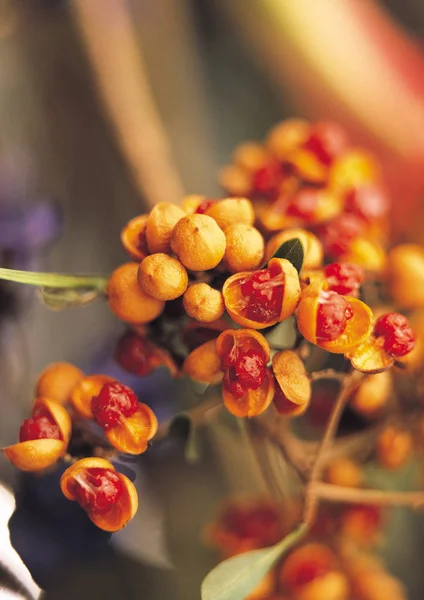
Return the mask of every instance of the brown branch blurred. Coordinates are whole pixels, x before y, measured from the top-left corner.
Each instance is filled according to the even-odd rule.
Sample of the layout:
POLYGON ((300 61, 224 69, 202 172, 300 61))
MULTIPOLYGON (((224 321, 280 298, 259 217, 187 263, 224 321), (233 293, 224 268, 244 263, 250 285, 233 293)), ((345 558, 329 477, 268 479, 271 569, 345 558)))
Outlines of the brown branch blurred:
POLYGON ((133 25, 126 0, 116 0, 105 4, 103 0, 73 0, 75 16, 99 89, 106 111, 114 128, 120 146, 124 156, 130 167, 136 185, 146 198, 150 206, 160 201, 179 202, 184 194, 183 184, 172 160, 171 151, 165 130, 151 92, 140 48, 137 44, 133 25))
POLYGON ((393 491, 367 489, 349 488, 322 482, 317 484, 316 489, 316 494, 319 499, 333 502, 340 502, 377 505, 398 506, 411 506, 416 508, 424 505, 424 492, 414 491, 401 492, 393 491))

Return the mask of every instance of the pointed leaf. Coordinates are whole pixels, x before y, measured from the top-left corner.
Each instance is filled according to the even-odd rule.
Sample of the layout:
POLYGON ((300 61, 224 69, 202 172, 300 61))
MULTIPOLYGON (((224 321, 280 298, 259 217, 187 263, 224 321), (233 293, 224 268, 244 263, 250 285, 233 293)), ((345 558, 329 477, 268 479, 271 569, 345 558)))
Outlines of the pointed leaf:
POLYGON ((94 288, 105 293, 108 277, 52 273, 34 272, 10 269, 4 268, 0 268, 0 279, 8 281, 43 287, 56 288, 94 288))
POLYGON ((256 587, 266 574, 270 571, 281 556, 302 539, 309 529, 303 524, 277 544, 268 548, 251 551, 230 558, 222 562, 209 573, 203 581, 201 591, 201 600, 243 600, 256 587))
POLYGON ((272 258, 280 258, 288 260, 296 269, 299 273, 302 267, 304 258, 304 250, 302 244, 298 238, 293 238, 285 242, 280 246, 269 260, 272 258))

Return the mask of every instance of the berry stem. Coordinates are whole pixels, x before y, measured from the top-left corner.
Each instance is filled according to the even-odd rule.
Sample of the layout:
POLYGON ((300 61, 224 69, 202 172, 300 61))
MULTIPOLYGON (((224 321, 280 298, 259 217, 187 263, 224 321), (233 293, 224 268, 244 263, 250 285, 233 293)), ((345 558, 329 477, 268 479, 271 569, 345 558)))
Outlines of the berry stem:
POLYGON ((404 492, 390 491, 367 489, 351 488, 321 482, 316 485, 315 490, 317 498, 331 502, 354 503, 362 504, 394 506, 411 506, 415 508, 424 505, 424 492, 408 491, 404 492))
POLYGON ((105 294, 108 278, 99 276, 89 276, 51 273, 31 272, 4 268, 0 268, 0 279, 13 282, 43 287, 68 289, 77 288, 93 288, 105 294))
POLYGON ((350 374, 347 374, 344 379, 338 396, 336 400, 325 431, 317 452, 316 459, 312 469, 306 491, 303 519, 305 523, 310 525, 314 522, 318 506, 318 498, 317 490, 325 463, 326 455, 334 440, 341 417, 347 402, 351 394, 358 386, 360 381, 364 376, 361 372, 355 371, 350 374))

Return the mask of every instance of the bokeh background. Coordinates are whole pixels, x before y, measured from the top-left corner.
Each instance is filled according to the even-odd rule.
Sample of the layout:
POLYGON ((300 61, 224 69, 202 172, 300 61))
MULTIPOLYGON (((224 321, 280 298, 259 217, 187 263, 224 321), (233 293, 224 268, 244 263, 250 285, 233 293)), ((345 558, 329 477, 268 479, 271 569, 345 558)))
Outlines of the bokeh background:
MULTIPOLYGON (((1 266, 65 272, 108 273, 125 258, 118 235, 127 220, 158 200, 177 201, 186 193, 220 194, 216 174, 241 140, 260 139, 275 122, 290 116, 339 119, 356 142, 369 144, 382 160, 391 194, 395 235, 400 240, 422 238, 424 179, 424 4, 419 0, 101 0, 0 0, 0 238, 1 266)), ((230 469, 224 471, 210 440, 205 441, 203 465, 189 467, 171 444, 136 466, 137 479, 145 494, 145 507, 139 520, 111 546, 77 529, 60 533, 60 519, 43 525, 44 511, 57 482, 27 484, 47 493, 37 508, 26 507, 13 541, 39 583, 47 589, 46 598, 137 598, 197 600, 200 578, 211 567, 211 554, 199 552, 199 533, 213 506, 229 487, 254 485, 230 469)), ((11 443, 31 401, 36 373, 51 361, 68 360, 87 370, 114 368, 110 358, 114 339, 122 328, 102 303, 66 312, 50 312, 37 301, 36 292, 13 285, 0 285, 0 446, 11 443)), ((7 522, 13 507, 6 492, 23 484, 0 456, 0 477, 5 495, 0 504, 0 566, 0 598, 38 593, 7 543, 7 522)), ((411 598, 421 600, 424 588, 418 576, 405 573, 422 547, 422 521, 399 525, 410 545, 397 558, 408 580, 411 598)), ((174 407, 165 405, 170 383, 162 372, 146 384, 163 402, 164 413, 174 407)))

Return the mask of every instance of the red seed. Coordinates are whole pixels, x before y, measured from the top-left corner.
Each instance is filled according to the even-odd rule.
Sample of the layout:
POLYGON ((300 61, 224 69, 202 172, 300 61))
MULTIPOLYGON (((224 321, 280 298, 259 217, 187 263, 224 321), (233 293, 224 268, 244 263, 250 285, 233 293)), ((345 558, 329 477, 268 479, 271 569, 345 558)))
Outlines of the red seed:
POLYGON ((43 411, 43 409, 36 409, 31 418, 25 420, 20 427, 19 436, 19 441, 23 442, 31 440, 44 439, 52 439, 61 440, 62 438, 59 427, 47 411, 43 411))
POLYGON ((122 368, 131 373, 143 376, 149 374, 150 370, 149 366, 148 357, 150 342, 132 332, 127 332, 119 339, 116 350, 115 357, 122 368))
POLYGON ((265 378, 265 360, 263 354, 253 349, 248 350, 248 351, 241 353, 235 365, 235 369, 238 379, 245 388, 250 389, 258 389, 262 384, 265 378))
POLYGON ((319 304, 317 314, 316 336, 317 340, 328 341, 332 341, 338 338, 345 330, 347 320, 352 317, 352 310, 349 304, 343 296, 333 291, 322 291, 318 300, 319 304))
POLYGON ((316 188, 310 187, 304 187, 292 196, 289 200, 286 210, 287 215, 302 219, 307 222, 312 221, 315 217, 318 204, 320 191, 316 188))
POLYGON ((303 560, 297 567, 295 571, 290 579, 289 585, 294 586, 298 586, 303 585, 310 583, 316 579, 325 575, 330 571, 329 567, 322 562, 315 560, 303 560))
POLYGON ((215 201, 210 199, 205 199, 200 203, 195 212, 197 213, 195 214, 203 214, 213 205, 215 201))
POLYGON ((91 408, 95 419, 105 430, 118 425, 122 418, 127 418, 134 414, 138 407, 138 398, 130 388, 118 382, 113 382, 104 384, 98 396, 93 397, 91 404, 91 408))
POLYGON ((77 502, 86 510, 98 513, 104 513, 111 509, 119 500, 123 492, 123 484, 118 474, 111 470, 102 468, 92 468, 86 469, 75 478, 75 494, 77 502))
POLYGON ((278 193, 279 188, 283 178, 283 172, 280 165, 277 163, 270 162, 254 172, 252 180, 252 190, 254 193, 270 197, 275 197, 278 193))
POLYGON ((389 209, 389 201, 383 190, 378 186, 369 184, 361 186, 348 191, 345 198, 345 209, 347 212, 351 212, 369 221, 377 220, 383 218, 387 213, 389 209))
POLYGON ((343 213, 329 222, 321 226, 317 232, 323 244, 325 254, 336 259, 349 251, 353 241, 365 233, 365 226, 364 221, 357 216, 351 213, 343 213))
POLYGON ((310 136, 304 145, 304 148, 312 152, 321 163, 328 166, 332 164, 335 159, 346 151, 348 147, 348 142, 347 137, 343 129, 337 124, 329 121, 324 123, 324 121, 316 124, 312 129, 310 136))
POLYGON ((327 265, 324 269, 324 275, 326 278, 329 285, 329 290, 334 291, 341 295, 347 295, 356 297, 358 294, 359 288, 364 279, 364 271, 362 267, 353 263, 334 263, 327 265))
POLYGON ((246 389, 239 380, 234 367, 231 367, 225 374, 223 380, 223 385, 231 394, 237 398, 241 397, 246 393, 246 389))
POLYGON ((408 325, 408 321, 406 317, 399 313, 389 313, 380 317, 376 322, 374 328, 374 336, 384 338, 384 350, 393 356, 400 357, 405 355, 412 351, 415 345, 415 335, 413 331, 408 325))
POLYGON ((241 291, 243 295, 247 300, 246 315, 249 319, 259 322, 265 323, 277 319, 280 314, 284 288, 284 277, 281 273, 274 277, 273 276, 270 269, 264 269, 255 272, 252 276, 248 277, 241 285, 241 291))

